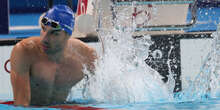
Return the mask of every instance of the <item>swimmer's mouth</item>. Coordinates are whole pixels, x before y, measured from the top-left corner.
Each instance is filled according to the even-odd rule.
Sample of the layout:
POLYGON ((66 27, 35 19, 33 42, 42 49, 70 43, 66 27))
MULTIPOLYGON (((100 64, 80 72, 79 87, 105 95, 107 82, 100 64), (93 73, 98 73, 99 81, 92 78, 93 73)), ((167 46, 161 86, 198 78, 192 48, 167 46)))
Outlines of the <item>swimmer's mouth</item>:
POLYGON ((48 50, 49 48, 49 46, 44 44, 42 44, 43 51, 44 50, 48 50))

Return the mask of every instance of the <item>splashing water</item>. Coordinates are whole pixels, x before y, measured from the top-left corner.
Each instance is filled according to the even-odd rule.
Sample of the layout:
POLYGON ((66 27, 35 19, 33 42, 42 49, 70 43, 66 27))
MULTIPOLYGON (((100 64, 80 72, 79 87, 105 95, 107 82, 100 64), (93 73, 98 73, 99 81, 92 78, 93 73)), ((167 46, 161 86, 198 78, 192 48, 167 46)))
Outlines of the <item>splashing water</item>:
POLYGON ((90 79, 89 84, 86 91, 87 96, 99 102, 114 103, 118 104, 121 103, 126 103, 143 102, 141 101, 148 102, 159 102, 164 100, 168 100, 169 94, 166 85, 162 82, 161 78, 157 72, 153 70, 145 64, 144 60, 147 54, 149 45, 146 41, 149 36, 144 36, 146 37, 133 40, 131 33, 123 31, 114 30, 108 35, 103 36, 105 49, 105 53, 104 54, 97 63, 96 66, 95 76, 90 79))
MULTIPOLYGON (((159 73, 149 67, 143 60, 148 57, 148 49, 152 42, 149 35, 134 39, 132 35, 135 29, 135 24, 130 23, 128 27, 124 28, 123 24, 117 23, 116 21, 115 26, 118 29, 114 28, 110 30, 103 29, 98 33, 102 40, 103 41, 104 53, 100 55, 100 58, 95 62, 96 67, 95 74, 91 76, 89 72, 85 69, 85 73, 89 76, 89 80, 83 79, 80 84, 73 88, 67 100, 71 101, 78 98, 84 100, 92 100, 98 103, 122 104, 142 102, 156 103, 173 102, 200 101, 205 100, 208 98, 215 98, 220 97, 220 84, 219 80, 220 76, 220 30, 212 34, 213 40, 212 51, 208 55, 205 60, 200 72, 197 76, 193 81, 189 81, 187 85, 190 85, 186 89, 179 93, 173 94, 174 82, 173 76, 171 72, 169 78, 167 85, 163 83, 159 74, 159 73), (79 94, 83 94, 81 96, 77 97, 79 94)), ((123 16, 118 13, 121 17, 116 18, 122 18, 125 20, 118 19, 118 21, 125 21, 129 18, 123 16)))
POLYGON ((186 87, 186 89, 181 92, 176 94, 177 95, 179 99, 175 101, 182 101, 180 102, 187 101, 202 101, 206 100, 210 98, 219 98, 220 96, 220 73, 220 30, 218 27, 218 30, 212 34, 213 39, 212 40, 212 46, 211 51, 204 60, 204 62, 201 68, 199 73, 193 81, 189 81, 188 87, 186 87))
MULTIPOLYGON (((158 103, 170 100, 172 99, 172 91, 169 91, 167 85, 162 82, 161 77, 158 72, 152 69, 145 63, 144 59, 146 59, 148 55, 148 49, 152 42, 150 39, 150 36, 147 35, 143 37, 134 39, 131 34, 135 29, 130 27, 122 28, 118 25, 117 29, 105 30, 99 31, 99 35, 103 41, 104 47, 104 54, 100 55, 100 57, 95 64, 96 64, 95 76, 90 76, 88 71, 85 70, 85 73, 89 75, 89 80, 85 82, 86 84, 83 95, 86 99, 95 101, 100 103, 121 104, 141 102, 158 103)), ((69 96, 69 101, 72 98, 69 96)))

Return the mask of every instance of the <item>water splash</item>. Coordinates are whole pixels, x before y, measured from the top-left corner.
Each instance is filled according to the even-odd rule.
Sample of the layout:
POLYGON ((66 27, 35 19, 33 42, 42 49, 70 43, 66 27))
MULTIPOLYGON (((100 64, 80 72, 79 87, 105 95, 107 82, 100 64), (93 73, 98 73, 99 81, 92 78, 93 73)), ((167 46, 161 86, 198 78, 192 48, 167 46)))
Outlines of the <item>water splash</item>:
POLYGON ((102 34, 102 38, 104 42, 105 52, 103 56, 97 61, 95 75, 91 77, 87 86, 86 91, 86 96, 99 102, 112 103, 118 104, 123 103, 148 102, 159 102, 170 99, 169 94, 166 85, 162 82, 161 77, 158 73, 149 67, 144 61, 144 60, 148 54, 148 49, 150 45, 149 36, 145 36, 141 38, 133 39, 131 31, 125 29, 121 30, 114 29, 109 33, 104 32, 100 34, 102 34))
POLYGON ((211 50, 206 57, 202 66, 199 73, 193 81, 188 81, 189 85, 188 83, 186 89, 181 92, 176 94, 176 99, 177 102, 192 101, 202 101, 206 100, 210 98, 219 98, 220 96, 220 55, 220 30, 218 27, 218 30, 210 35, 213 37, 212 41, 212 45, 211 50))
MULTIPOLYGON (((131 19, 125 14, 127 14, 125 9, 125 13, 117 13, 117 19, 113 23, 115 28, 111 29, 103 28, 99 30, 99 37, 103 40, 104 53, 99 55, 101 57, 95 62, 96 66, 95 75, 91 76, 88 71, 85 70, 85 74, 89 75, 89 80, 84 79, 78 87, 74 87, 68 99, 69 100, 74 100, 79 94, 83 94, 77 98, 84 100, 91 100, 97 103, 124 104, 130 103, 145 102, 155 103, 174 102, 201 101, 210 98, 215 98, 220 97, 220 83, 218 79, 220 78, 220 30, 212 34, 213 40, 212 50, 209 54, 205 60, 200 72, 194 80, 188 82, 186 89, 181 92, 177 93, 173 95, 174 81, 173 77, 173 73, 169 72, 169 76, 168 83, 164 84, 161 79, 159 73, 149 67, 143 60, 148 56, 148 49, 152 42, 149 35, 144 35, 143 37, 134 39, 132 36, 136 26, 137 25, 126 19, 131 19), (123 22, 128 21, 130 22, 123 22)), ((167 63, 169 67, 169 58, 167 63)), ((173 47, 171 46, 171 51, 173 47)))
POLYGON ((98 34, 100 39, 103 41, 104 53, 99 55, 101 57, 96 61, 96 66, 95 75, 92 76, 91 77, 86 69, 85 72, 89 76, 89 80, 84 83, 85 86, 83 95, 84 99, 91 100, 102 103, 121 104, 141 102, 157 102, 157 103, 165 101, 170 100, 172 93, 167 89, 167 85, 162 82, 161 77, 158 72, 152 69, 146 64, 144 60, 148 55, 148 49, 152 42, 149 35, 142 37, 134 39, 132 36, 134 31, 136 27, 135 23, 131 21, 130 15, 127 13, 129 9, 124 9, 116 14, 115 19, 110 23, 104 24, 109 20, 109 16, 101 16, 104 15, 102 10, 98 10, 99 15, 100 19, 99 24, 100 26, 98 34), (108 28, 109 24, 113 24, 112 28, 108 28))
MULTIPOLYGON (((212 40, 212 50, 207 57, 207 59, 206 59, 204 64, 201 70, 202 70, 201 73, 203 72, 203 74, 208 75, 204 78, 208 81, 205 82, 207 83, 206 86, 206 90, 210 95, 211 97, 216 98, 220 96, 219 93, 220 95, 220 84, 219 80, 220 76, 220 28, 219 25, 217 31, 212 34, 213 39, 212 40)), ((202 76, 200 79, 203 78, 202 76)))
MULTIPOLYGON (((103 21, 108 21, 105 19, 109 19, 109 17, 100 17, 99 25, 102 24, 98 34, 101 40, 103 41, 104 53, 100 54, 100 58, 97 60, 96 65, 95 75, 91 76, 89 72, 85 68, 85 73, 89 76, 89 80, 87 81, 84 79, 79 86, 73 88, 67 100, 69 101, 79 98, 77 99, 91 100, 97 103, 101 103, 122 104, 142 102, 156 103, 165 102, 173 100, 173 88, 175 87, 170 85, 172 81, 170 79, 168 85, 163 83, 162 78, 157 71, 154 70, 147 65, 144 60, 147 58, 149 46, 153 43, 149 35, 143 35, 143 37, 135 38, 132 37, 134 31, 137 26, 134 22, 131 21, 130 15, 127 13, 129 9, 125 9, 117 13, 113 22, 113 28, 107 28, 103 21), (76 98, 77 94, 83 94, 80 96, 76 98)), ((99 10, 99 15, 104 15, 102 10, 99 10)))

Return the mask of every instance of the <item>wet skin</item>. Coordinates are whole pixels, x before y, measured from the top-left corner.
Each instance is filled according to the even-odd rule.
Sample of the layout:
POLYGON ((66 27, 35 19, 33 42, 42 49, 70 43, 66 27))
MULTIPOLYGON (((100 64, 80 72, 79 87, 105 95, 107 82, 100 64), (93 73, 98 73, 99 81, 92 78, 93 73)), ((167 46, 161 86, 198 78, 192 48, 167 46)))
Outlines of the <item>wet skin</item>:
POLYGON ((83 65, 87 65, 86 66, 92 73, 94 69, 94 62, 97 57, 94 49, 88 46, 84 43, 79 40, 70 37, 68 34, 61 30, 54 29, 49 26, 42 26, 41 35, 40 37, 33 37, 25 39, 15 45, 12 51, 10 61, 11 59, 11 81, 13 90, 15 105, 20 105, 25 106, 34 105, 38 106, 47 105, 58 103, 62 103, 65 101, 68 94, 71 88, 84 77, 83 69, 83 65))

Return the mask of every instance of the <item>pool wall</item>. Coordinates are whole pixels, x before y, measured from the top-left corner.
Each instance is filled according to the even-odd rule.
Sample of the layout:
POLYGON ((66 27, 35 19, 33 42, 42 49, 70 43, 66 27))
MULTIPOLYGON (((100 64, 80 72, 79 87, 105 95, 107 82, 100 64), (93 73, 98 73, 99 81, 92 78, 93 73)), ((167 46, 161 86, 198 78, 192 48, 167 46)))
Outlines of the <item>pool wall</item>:
MULTIPOLYGON (((0 58, 0 100, 5 100, 12 99, 13 95, 12 92, 12 88, 10 82, 10 74, 7 73, 4 68, 4 64, 6 60, 10 58, 10 54, 13 47, 14 46, 0 46, 1 57, 0 58)), ((9 70, 10 69, 10 65, 8 65, 9 70)))

